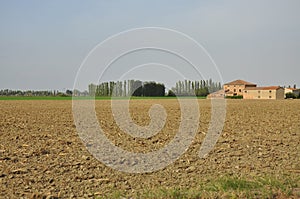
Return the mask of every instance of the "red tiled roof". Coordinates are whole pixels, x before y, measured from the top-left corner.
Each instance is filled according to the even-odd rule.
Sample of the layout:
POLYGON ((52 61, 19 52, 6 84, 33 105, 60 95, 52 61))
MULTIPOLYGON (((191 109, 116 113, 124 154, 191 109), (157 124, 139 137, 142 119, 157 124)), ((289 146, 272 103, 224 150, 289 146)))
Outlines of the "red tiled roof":
POLYGON ((267 87, 250 87, 243 89, 246 90, 277 90, 283 87, 277 86, 269 86, 267 87))
POLYGON ((257 85, 243 80, 236 80, 225 84, 223 85, 257 85))

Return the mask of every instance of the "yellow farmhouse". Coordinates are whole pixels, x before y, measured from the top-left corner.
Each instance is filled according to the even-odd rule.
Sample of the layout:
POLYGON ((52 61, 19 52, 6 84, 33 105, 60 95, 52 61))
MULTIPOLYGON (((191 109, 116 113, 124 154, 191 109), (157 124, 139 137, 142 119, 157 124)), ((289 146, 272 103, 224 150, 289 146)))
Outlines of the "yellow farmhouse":
POLYGON ((258 87, 257 88, 257 84, 252 83, 242 80, 236 80, 225 84, 224 83, 223 92, 219 91, 211 94, 211 98, 219 98, 223 96, 227 97, 238 96, 243 96, 243 99, 284 99, 285 97, 285 93, 287 92, 287 88, 286 90, 283 88, 279 86, 258 87))
POLYGON ((244 92, 244 89, 248 88, 252 88, 257 86, 258 85, 242 80, 237 80, 224 84, 224 88, 225 96, 243 96, 244 92))

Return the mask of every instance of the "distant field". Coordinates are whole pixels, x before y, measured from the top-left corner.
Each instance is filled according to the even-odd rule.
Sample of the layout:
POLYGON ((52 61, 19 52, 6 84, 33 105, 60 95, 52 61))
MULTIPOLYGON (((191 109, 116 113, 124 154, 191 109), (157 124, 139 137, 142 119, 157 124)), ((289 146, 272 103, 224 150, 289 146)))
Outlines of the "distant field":
MULTIPOLYGON (((66 97, 54 96, 0 96, 0 100, 72 100, 73 98, 70 96, 66 97)), ((147 99, 176 99, 176 97, 131 97, 131 99, 138 99, 142 100, 147 99)), ((96 100, 109 100, 112 98, 110 97, 95 97, 95 101, 96 100)), ((75 97, 74 99, 94 99, 93 97, 75 97)), ((127 99, 129 98, 123 97, 116 97, 112 99, 127 99)), ((206 99, 206 97, 197 97, 197 99, 206 99)), ((191 98, 189 97, 180 97, 183 98, 191 98)))
MULTIPOLYGON (((87 150, 78 135, 74 123, 71 99, 51 101, 41 100, 0 100, 0 198, 51 198, 50 195, 60 198, 158 198, 276 198, 300 198, 300 110, 300 100, 227 100, 227 115, 223 132, 215 147, 205 159, 200 159, 198 155, 199 150, 209 126, 211 115, 211 105, 210 100, 199 100, 200 119, 197 134, 188 150, 177 160, 172 164, 163 169, 156 172, 143 174, 130 174, 116 171, 96 160, 87 150)), ((134 100, 130 102, 130 111, 133 121, 142 126, 149 125, 149 108, 155 104, 160 104, 165 108, 167 115, 166 123, 162 131, 148 139, 134 138, 120 130, 112 114, 110 100, 97 100, 95 104, 99 124, 112 143, 125 150, 140 153, 146 153, 161 149, 173 139, 179 128, 181 118, 180 105, 176 99, 147 99, 143 100, 134 100)))

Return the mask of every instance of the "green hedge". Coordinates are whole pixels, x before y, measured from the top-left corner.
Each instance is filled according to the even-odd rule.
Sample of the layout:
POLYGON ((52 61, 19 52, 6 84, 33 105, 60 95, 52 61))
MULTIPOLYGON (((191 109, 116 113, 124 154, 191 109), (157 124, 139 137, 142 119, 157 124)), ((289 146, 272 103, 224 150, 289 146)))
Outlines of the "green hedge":
POLYGON ((227 99, 243 99, 243 96, 226 96, 227 99))

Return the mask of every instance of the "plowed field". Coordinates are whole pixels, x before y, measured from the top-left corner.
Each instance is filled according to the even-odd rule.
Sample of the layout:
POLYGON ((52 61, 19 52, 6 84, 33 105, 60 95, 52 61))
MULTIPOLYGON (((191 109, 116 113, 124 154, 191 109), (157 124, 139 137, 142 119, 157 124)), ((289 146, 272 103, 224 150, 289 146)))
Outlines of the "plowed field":
MULTIPOLYGON (((176 161, 164 169, 156 172, 143 174, 128 174, 111 169, 95 159, 87 150, 77 133, 73 118, 71 101, 38 101, 0 101, 0 198, 43 197, 55 198, 90 197, 136 197, 161 190, 198 190, 200 184, 208 183, 216 179, 233 176, 251 181, 260 178, 270 177, 277 180, 294 179, 296 184, 290 191, 290 195, 276 195, 280 197, 299 197, 300 155, 300 100, 265 101, 247 100, 228 100, 226 121, 223 132, 214 149, 205 159, 199 159, 198 154, 199 150, 209 126, 211 109, 210 100, 199 100, 200 120, 198 132, 189 150, 176 161)), ((148 139, 134 138, 121 131, 115 122, 110 109, 110 101, 100 100, 95 102, 99 123, 112 143, 129 151, 144 153, 157 150, 165 146, 175 135, 180 125, 180 108, 177 100, 173 99, 150 100, 131 100, 130 105, 131 116, 138 125, 146 125, 150 123, 148 111, 152 104, 159 104, 165 107, 167 115, 166 124, 161 132, 148 139)))

